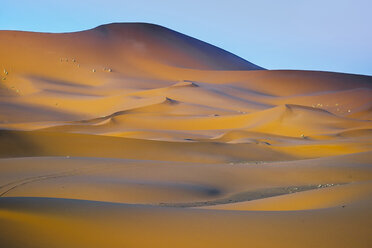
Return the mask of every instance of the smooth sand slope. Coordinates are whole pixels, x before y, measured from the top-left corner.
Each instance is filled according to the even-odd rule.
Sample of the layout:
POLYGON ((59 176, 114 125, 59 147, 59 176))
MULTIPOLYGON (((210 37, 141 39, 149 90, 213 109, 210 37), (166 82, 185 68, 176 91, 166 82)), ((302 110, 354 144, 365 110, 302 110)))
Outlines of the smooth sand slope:
POLYGON ((339 73, 307 71, 276 71, 266 70, 219 48, 160 26, 139 23, 105 25, 86 31, 60 34, 0 31, 0 247, 152 247, 258 247, 262 248, 335 247, 372 248, 372 77, 339 73))

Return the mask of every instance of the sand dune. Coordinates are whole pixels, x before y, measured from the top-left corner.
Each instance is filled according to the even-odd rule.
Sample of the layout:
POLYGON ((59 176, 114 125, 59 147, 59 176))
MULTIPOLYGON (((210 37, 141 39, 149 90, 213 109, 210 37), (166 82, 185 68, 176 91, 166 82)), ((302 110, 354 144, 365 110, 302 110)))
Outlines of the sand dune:
POLYGON ((161 26, 141 23, 116 23, 80 32, 55 34, 0 30, 0 247, 257 247, 372 247, 371 197, 372 187, 372 76, 312 71, 266 70, 224 50, 161 26))

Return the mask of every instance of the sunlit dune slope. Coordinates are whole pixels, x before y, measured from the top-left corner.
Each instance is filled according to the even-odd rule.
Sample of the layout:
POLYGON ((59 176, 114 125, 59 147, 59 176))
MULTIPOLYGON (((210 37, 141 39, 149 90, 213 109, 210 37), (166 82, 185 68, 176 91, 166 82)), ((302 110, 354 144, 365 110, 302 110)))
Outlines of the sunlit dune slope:
POLYGON ((64 247, 258 247, 262 248, 283 247, 365 248, 372 247, 372 201, 372 76, 313 71, 266 70, 224 50, 161 26, 142 23, 115 23, 75 33, 43 33, 12 31, 0 31, 0 247, 64 247))

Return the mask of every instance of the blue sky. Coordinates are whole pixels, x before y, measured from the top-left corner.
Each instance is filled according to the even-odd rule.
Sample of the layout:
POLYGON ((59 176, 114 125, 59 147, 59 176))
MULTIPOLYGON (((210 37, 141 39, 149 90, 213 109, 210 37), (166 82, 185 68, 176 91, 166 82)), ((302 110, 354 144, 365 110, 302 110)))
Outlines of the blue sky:
POLYGON ((88 1, 66 0, 62 1, 56 0, 1 0, 0 30, 19 30, 49 32, 64 32, 75 31, 92 28, 102 24, 114 22, 147 22, 159 24, 218 46, 261 66, 270 69, 297 69, 333 71, 372 75, 372 0, 277 0, 230 0, 226 1, 214 0, 136 0, 132 1, 122 0, 94 0, 88 1))

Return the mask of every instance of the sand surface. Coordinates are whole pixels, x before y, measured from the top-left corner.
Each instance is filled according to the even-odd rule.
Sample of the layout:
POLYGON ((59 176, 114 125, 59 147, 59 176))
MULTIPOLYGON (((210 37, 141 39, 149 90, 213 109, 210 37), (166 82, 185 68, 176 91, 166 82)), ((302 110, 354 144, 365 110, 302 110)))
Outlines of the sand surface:
POLYGON ((147 24, 111 24, 80 32, 59 34, 0 31, 0 247, 64 247, 163 247, 217 247, 281 247, 372 248, 372 77, 331 72, 266 70, 214 46, 159 26, 147 24))

